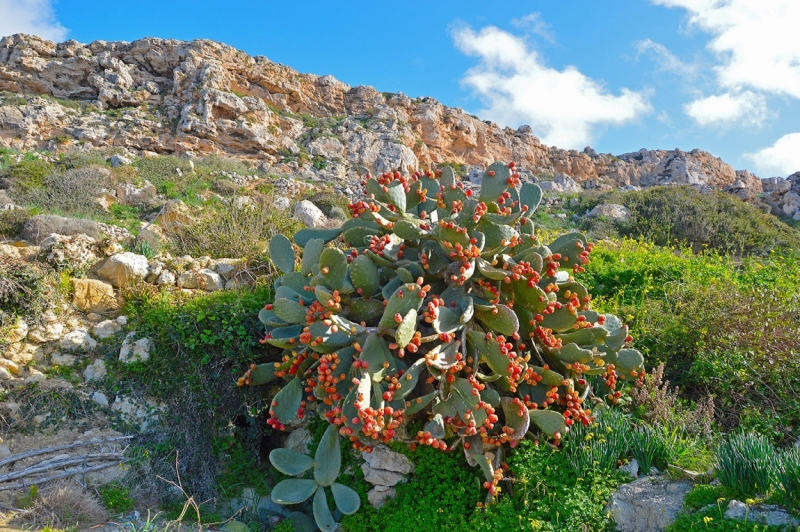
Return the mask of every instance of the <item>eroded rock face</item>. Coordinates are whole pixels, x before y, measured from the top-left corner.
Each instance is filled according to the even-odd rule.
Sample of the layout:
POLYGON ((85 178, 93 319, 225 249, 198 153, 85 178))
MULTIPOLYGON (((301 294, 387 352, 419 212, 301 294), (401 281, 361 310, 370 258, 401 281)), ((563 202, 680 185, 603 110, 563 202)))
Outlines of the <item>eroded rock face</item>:
MULTIPOLYGON (((367 86, 351 87, 329 76, 302 74, 262 57, 253 57, 224 44, 206 40, 186 41, 148 38, 131 42, 55 43, 23 34, 0 39, 0 90, 27 95, 45 95, 91 103, 98 109, 125 108, 120 117, 111 117, 87 106, 65 106, 51 99, 27 96, 23 105, 17 99, 7 104, 0 96, 0 144, 23 149, 58 148, 50 139, 68 137, 94 147, 124 146, 131 153, 150 154, 191 152, 197 154, 221 153, 252 159, 276 172, 320 182, 359 180, 366 170, 378 172, 424 168, 450 160, 481 168, 496 160, 516 161, 530 176, 563 174, 586 188, 687 184, 719 188, 734 187, 741 198, 761 191, 761 181, 747 172, 741 173, 704 151, 642 150, 621 155, 600 154, 588 147, 582 151, 543 146, 530 127, 504 128, 428 98, 412 99, 400 93, 387 95, 367 86), (301 119, 300 113, 325 119, 325 123, 301 119), (298 158, 302 155, 315 160, 313 165, 298 158)), ((151 191, 145 184, 144 189, 116 191, 123 201, 142 192, 145 197, 130 201, 146 200, 151 191)), ((126 164, 119 157, 113 164, 126 164)))

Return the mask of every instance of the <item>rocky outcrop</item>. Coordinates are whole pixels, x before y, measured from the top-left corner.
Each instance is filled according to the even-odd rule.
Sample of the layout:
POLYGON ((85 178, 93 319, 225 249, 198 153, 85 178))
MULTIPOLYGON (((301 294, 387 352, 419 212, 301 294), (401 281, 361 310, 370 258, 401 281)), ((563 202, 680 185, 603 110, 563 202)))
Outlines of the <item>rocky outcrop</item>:
MULTIPOLYGON (((0 39, 0 90, 24 96, 11 98, 0 95, 0 144, 24 149, 45 148, 55 150, 79 143, 93 147, 123 147, 132 155, 161 153, 224 154, 257 161, 265 171, 319 181, 357 181, 366 169, 376 172, 431 166, 445 161, 463 163, 468 170, 499 160, 515 160, 531 179, 562 174, 586 188, 686 184, 732 190, 743 198, 761 191, 759 179, 746 172, 737 173, 731 166, 703 151, 642 150, 617 157, 587 148, 581 152, 543 146, 530 127, 504 128, 428 98, 411 98, 402 94, 385 94, 367 86, 351 87, 329 76, 302 74, 261 56, 253 57, 224 44, 206 40, 186 41, 148 38, 131 42, 55 43, 23 34, 0 39)), ((146 186, 141 191, 117 191, 119 197, 131 197, 131 201, 145 201, 151 192, 146 186)), ((125 164, 125 156, 113 160, 114 165, 125 164)))

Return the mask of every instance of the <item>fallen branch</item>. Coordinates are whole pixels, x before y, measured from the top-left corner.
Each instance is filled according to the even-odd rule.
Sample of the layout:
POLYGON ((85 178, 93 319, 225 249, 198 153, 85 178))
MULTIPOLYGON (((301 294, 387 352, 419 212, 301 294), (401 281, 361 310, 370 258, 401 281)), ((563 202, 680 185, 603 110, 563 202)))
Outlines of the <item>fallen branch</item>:
POLYGON ((0 491, 23 488, 44 483, 62 478, 78 475, 100 470, 110 467, 110 463, 98 465, 84 468, 79 470, 63 472, 49 477, 41 478, 29 481, 25 481, 12 484, 8 484, 0 485, 0 491))
POLYGON ((120 436, 96 441, 83 442, 79 441, 74 443, 28 451, 14 455, 8 457, 0 460, 0 467, 24 459, 31 457, 74 448, 93 445, 99 445, 132 438, 134 436, 120 436))
POLYGON ((74 465, 84 464, 88 461, 95 460, 115 460, 121 462, 124 458, 120 453, 96 453, 76 457, 72 457, 47 463, 42 463, 34 465, 18 471, 14 471, 0 476, 0 483, 9 481, 39 473, 49 470, 74 465))

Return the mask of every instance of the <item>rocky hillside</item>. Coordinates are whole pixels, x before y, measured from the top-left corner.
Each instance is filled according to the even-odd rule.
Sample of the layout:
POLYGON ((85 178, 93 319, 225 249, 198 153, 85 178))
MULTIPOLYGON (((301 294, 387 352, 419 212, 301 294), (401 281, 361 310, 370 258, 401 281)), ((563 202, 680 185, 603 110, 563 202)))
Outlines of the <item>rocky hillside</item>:
MULTIPOLYGON (((342 181, 355 179, 366 170, 381 172, 392 169, 424 167, 445 162, 464 164, 465 175, 496 160, 515 160, 530 177, 547 179, 564 174, 585 188, 606 189, 627 186, 686 184, 724 189, 746 198, 762 192, 762 181, 747 171, 738 171, 718 158, 699 150, 644 150, 620 155, 600 154, 588 147, 581 152, 544 146, 529 127, 503 128, 426 97, 413 99, 403 94, 381 93, 368 86, 351 87, 330 76, 303 74, 261 56, 252 57, 225 44, 204 40, 190 42, 148 38, 129 43, 97 41, 87 45, 72 41, 57 44, 34 36, 14 35, 0 39, 0 145, 22 149, 63 149, 73 145, 125 148, 131 155, 166 154, 221 154, 256 161, 269 173, 294 175, 317 181, 342 181)), ((783 194, 789 191, 782 179, 765 192, 783 194)))

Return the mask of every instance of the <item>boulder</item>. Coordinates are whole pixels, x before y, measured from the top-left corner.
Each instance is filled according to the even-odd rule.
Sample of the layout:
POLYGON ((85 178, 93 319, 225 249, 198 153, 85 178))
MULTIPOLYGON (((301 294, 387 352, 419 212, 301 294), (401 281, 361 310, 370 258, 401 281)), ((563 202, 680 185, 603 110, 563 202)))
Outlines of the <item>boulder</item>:
POLYGON ((540 187, 544 192, 559 193, 578 193, 582 191, 582 187, 577 182, 567 175, 559 172, 552 181, 546 181, 538 183, 540 187))
POLYGON ((106 339, 111 337, 118 333, 121 329, 121 326, 115 321, 109 320, 104 320, 93 327, 92 332, 94 336, 100 339, 106 339))
POLYGON ((96 239, 83 234, 70 236, 64 236, 53 234, 39 244, 42 249, 48 252, 46 258, 46 262, 58 268, 66 267, 70 269, 76 269, 83 268, 95 262, 98 258, 95 253, 96 247, 96 239))
POLYGON ((122 184, 117 187, 116 194, 117 200, 121 205, 138 206, 143 206, 148 207, 152 206, 156 197, 157 193, 155 186, 146 180, 143 185, 139 187, 129 183, 122 184))
POLYGON ((738 500, 731 500, 724 515, 726 519, 745 520, 748 522, 757 523, 769 526, 791 527, 793 529, 800 526, 800 520, 794 517, 788 512, 775 505, 754 505, 750 506, 738 500))
POLYGON ((18 317, 14 325, 10 329, 7 334, 6 339, 9 343, 16 343, 22 341, 26 336, 28 332, 29 327, 25 320, 20 317, 18 317))
POLYGON ((129 252, 124 252, 113 255, 107 259, 103 265, 97 272, 98 276, 109 281, 114 287, 121 287, 136 279, 144 279, 148 272, 148 260, 144 256, 129 252))
POLYGON ((327 223, 327 219, 322 211, 318 207, 308 200, 303 200, 296 205, 293 217, 311 228, 323 227, 327 223))
POLYGON ((363 463, 361 467, 364 474, 364 480, 372 485, 389 486, 393 486, 401 482, 405 481, 405 477, 402 473, 373 468, 367 463, 363 463))
POLYGON ((73 306, 82 311, 98 313, 106 312, 118 308, 118 302, 112 285, 101 280, 72 278, 73 290, 73 306))
POLYGON ((132 161, 128 158, 118 154, 115 154, 110 159, 111 167, 116 168, 122 166, 126 166, 132 164, 132 161))
POLYGON ((206 291, 215 291, 224 289, 225 281, 222 276, 210 269, 205 268, 198 271, 199 280, 198 284, 200 288, 206 291))
POLYGON ((76 362, 78 358, 76 355, 70 354, 59 353, 55 353, 51 355, 51 364, 59 366, 67 366, 65 367, 73 366, 76 362))
POLYGON ((30 329, 27 336, 28 341, 34 343, 41 343, 58 340, 63 334, 64 328, 63 324, 56 322, 52 322, 42 326, 37 326, 30 329))
POLYGON ((693 487, 690 481, 674 481, 660 477, 644 477, 630 483, 622 485, 612 496, 607 509, 615 521, 620 532, 657 532, 661 531, 674 522, 678 514, 682 510, 684 498, 693 487))

